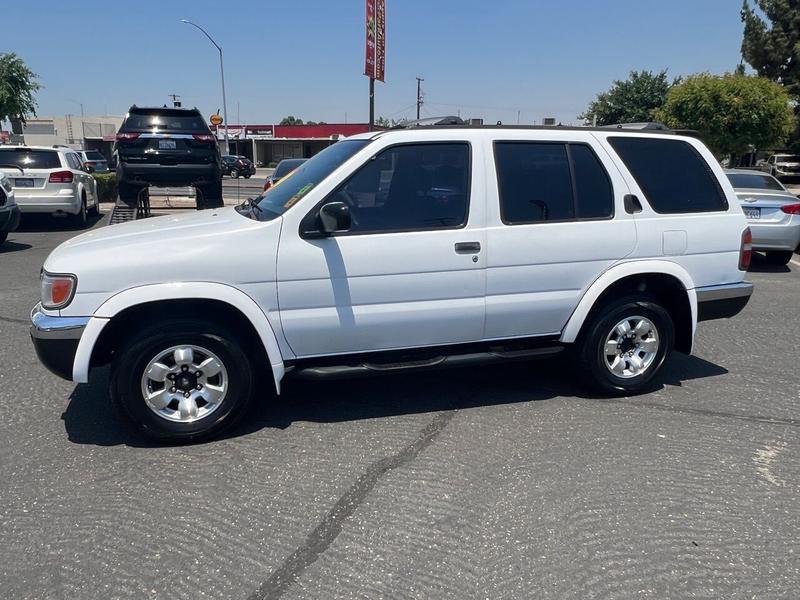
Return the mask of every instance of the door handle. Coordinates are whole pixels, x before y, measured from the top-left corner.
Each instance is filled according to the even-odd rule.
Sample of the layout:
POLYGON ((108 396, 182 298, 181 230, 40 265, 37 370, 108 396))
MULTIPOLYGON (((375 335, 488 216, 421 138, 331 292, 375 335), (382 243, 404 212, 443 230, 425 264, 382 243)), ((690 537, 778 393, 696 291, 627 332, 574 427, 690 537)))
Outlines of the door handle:
POLYGON ((481 246, 479 242, 459 242, 455 244, 455 252, 461 254, 472 254, 480 252, 481 246))

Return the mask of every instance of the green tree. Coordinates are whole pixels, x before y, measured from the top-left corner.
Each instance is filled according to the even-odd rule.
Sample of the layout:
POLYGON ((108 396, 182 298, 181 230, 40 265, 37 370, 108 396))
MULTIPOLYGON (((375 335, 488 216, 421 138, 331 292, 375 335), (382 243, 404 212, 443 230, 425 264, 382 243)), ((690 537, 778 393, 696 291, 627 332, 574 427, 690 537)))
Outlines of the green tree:
POLYGON ((390 119, 382 116, 379 116, 375 121, 375 126, 384 128, 388 128, 393 127, 399 124, 401 120, 394 119, 390 119))
POLYGON ((800 0, 755 0, 755 5, 763 14, 763 18, 750 5, 748 0, 744 0, 741 15, 744 26, 744 32, 741 50, 744 60, 752 66, 759 75, 784 85, 795 98, 800 97, 800 0))
POLYGON ((627 80, 615 80, 608 91, 598 94, 597 98, 589 104, 586 111, 577 117, 589 124, 593 123, 595 118, 598 126, 635 122, 647 122, 653 120, 653 112, 664 104, 669 89, 679 81, 679 78, 669 82, 666 69, 656 73, 649 71, 631 71, 627 80))
POLYGON ((35 94, 41 87, 35 80, 39 77, 29 69, 22 59, 13 53, 2 53, 0 57, 0 121, 10 120, 16 132, 20 133, 18 124, 24 124, 28 116, 35 116, 37 104, 35 94))
POLYGON ((279 124, 280 126, 303 125, 303 120, 290 115, 282 119, 279 124))
POLYGON ((750 150, 751 145, 757 149, 769 148, 784 143, 793 128, 795 120, 789 95, 784 87, 762 77, 733 74, 717 75, 701 73, 689 77, 681 83, 671 88, 663 108, 656 111, 656 118, 673 128, 696 130, 708 146, 719 156, 732 155, 733 159, 750 150))

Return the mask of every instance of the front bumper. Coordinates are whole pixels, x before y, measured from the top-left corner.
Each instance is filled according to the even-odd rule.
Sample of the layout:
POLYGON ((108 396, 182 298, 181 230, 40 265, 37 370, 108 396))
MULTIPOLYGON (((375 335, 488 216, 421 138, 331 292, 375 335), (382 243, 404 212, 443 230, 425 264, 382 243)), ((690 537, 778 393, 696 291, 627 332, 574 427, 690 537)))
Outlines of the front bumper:
POLYGON ((41 305, 37 304, 31 312, 31 322, 30 333, 35 350, 39 359, 45 367, 58 376, 68 380, 72 380, 73 368, 74 361, 80 339, 91 317, 67 317, 46 315, 42 310, 41 305))
POLYGON ((740 312, 747 304, 753 292, 754 287, 752 283, 743 281, 739 283, 699 287, 695 289, 698 309, 698 322, 708 320, 733 317, 740 312))
POLYGON ((16 204, 8 207, 0 207, 0 233, 15 231, 19 224, 21 215, 19 207, 16 204))

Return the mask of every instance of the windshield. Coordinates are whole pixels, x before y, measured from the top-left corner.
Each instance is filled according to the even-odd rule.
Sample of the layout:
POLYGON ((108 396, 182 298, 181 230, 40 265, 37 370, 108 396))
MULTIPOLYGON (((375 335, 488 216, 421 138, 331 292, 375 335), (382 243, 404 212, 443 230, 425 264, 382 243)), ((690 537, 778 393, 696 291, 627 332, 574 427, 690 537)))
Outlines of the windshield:
POLYGON ((34 150, 22 148, 16 149, 0 149, 0 165, 15 165, 27 169, 47 169, 58 168, 61 166, 57 151, 46 150, 34 150))
POLYGON ((304 163, 258 198, 253 201, 255 208, 251 215, 259 220, 271 220, 281 215, 295 204, 343 163, 368 144, 372 140, 343 140, 333 144, 304 163))
POLYGON ((791 162, 800 162, 800 155, 776 155, 776 162, 784 162, 782 163, 791 162))
POLYGON ((739 188, 758 189, 783 191, 784 187, 772 176, 766 175, 739 173, 729 173, 728 177, 734 188, 739 188))
POLYGON ((277 179, 281 178, 296 168, 304 162, 303 160, 282 160, 277 166, 272 176, 277 179))

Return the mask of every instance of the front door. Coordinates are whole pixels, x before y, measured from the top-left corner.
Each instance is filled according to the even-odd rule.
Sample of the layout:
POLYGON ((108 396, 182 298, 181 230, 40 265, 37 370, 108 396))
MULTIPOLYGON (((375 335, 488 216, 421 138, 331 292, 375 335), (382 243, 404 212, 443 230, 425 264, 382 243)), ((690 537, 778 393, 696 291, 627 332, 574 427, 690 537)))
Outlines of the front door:
POLYGON ((468 142, 398 144, 382 149, 344 181, 336 190, 305 215, 301 229, 315 223, 320 205, 332 201, 342 201, 349 205, 352 221, 351 229, 322 238, 300 234, 289 222, 284 223, 278 254, 278 292, 281 323, 287 342, 298 357, 398 349, 476 341, 482 338, 484 321, 485 267, 484 193, 483 171, 474 165, 484 165, 468 142))

